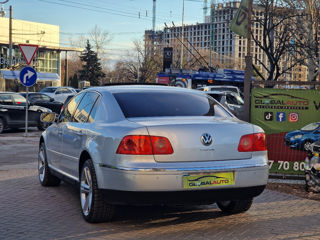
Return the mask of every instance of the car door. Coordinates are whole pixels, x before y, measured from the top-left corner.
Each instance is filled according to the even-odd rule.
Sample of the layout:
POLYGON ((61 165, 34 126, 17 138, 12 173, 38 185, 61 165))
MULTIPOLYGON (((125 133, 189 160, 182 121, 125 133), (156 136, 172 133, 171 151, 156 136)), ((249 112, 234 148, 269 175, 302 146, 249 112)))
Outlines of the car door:
POLYGON ((16 113, 16 109, 13 106, 13 100, 10 94, 0 94, 0 110, 1 114, 5 119, 6 123, 12 125, 17 124, 17 120, 15 118, 16 113))
MULTIPOLYGON (((16 107, 19 112, 19 113, 16 117, 20 120, 18 121, 25 124, 26 115, 25 111, 26 107, 26 99, 22 96, 19 94, 14 94, 12 95, 13 101, 13 105, 16 106, 16 107)), ((29 109, 28 110, 28 125, 31 126, 36 126, 39 124, 40 118, 40 114, 42 114, 28 105, 29 109)))
POLYGON ((64 155, 62 147, 63 143, 63 129, 68 122, 72 121, 72 118, 78 104, 83 96, 83 95, 72 99, 65 107, 64 109, 59 116, 59 118, 57 122, 52 124, 52 127, 51 127, 46 130, 47 134, 47 147, 48 151, 47 153, 49 157, 47 158, 50 160, 54 167, 55 167, 59 170, 65 173, 64 169, 64 155))
POLYGON ((92 121, 92 116, 90 116, 91 111, 93 107, 99 96, 97 92, 87 92, 82 99, 77 108, 71 121, 66 123, 63 127, 63 152, 64 156, 63 161, 63 170, 69 174, 76 177, 78 176, 78 167, 80 155, 84 148, 85 143, 86 139, 87 129, 88 125, 90 125, 92 121))
POLYGON ((25 120, 25 116, 26 100, 24 97, 18 94, 8 94, 8 98, 9 96, 11 98, 10 102, 7 106, 8 111, 9 109, 10 122, 9 124, 13 126, 11 127, 20 127, 24 126, 25 120))

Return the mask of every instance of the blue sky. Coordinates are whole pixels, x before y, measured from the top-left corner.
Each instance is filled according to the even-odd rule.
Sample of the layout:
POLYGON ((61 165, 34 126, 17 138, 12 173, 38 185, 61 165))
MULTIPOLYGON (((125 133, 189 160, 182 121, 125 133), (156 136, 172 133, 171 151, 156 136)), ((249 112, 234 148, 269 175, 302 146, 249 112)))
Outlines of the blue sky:
MULTIPOLYGON (((5 4, 5 8, 8 13, 9 5, 13 5, 13 18, 18 19, 46 23, 60 26, 60 45, 65 46, 69 45, 69 37, 76 39, 81 33, 86 34, 96 25, 105 31, 107 31, 113 36, 111 42, 107 47, 111 55, 119 57, 123 53, 131 46, 134 39, 142 39, 145 29, 152 29, 152 0, 69 0, 10 0, 5 4)), ((182 7, 182 0, 157 0, 157 18, 156 23, 157 29, 162 29, 165 21, 169 26, 173 20, 176 25, 181 25, 182 7)), ((203 4, 202 0, 185 0, 185 23, 189 24, 203 21, 203 4)))

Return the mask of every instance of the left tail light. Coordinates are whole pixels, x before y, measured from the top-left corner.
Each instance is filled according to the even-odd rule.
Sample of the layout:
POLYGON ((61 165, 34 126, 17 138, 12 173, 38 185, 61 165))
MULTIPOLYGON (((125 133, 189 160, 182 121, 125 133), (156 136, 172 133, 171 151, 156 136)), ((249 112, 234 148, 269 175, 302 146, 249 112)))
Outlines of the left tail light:
POLYGON ((239 152, 246 152, 261 151, 265 151, 267 150, 266 143, 266 138, 265 133, 254 133, 256 134, 251 134, 245 135, 241 137, 239 142, 238 149, 239 152))
POLYGON ((173 153, 173 149, 170 142, 167 138, 158 136, 138 135, 128 135, 123 138, 120 143, 116 152, 118 154, 141 155, 158 155, 171 154, 173 153))

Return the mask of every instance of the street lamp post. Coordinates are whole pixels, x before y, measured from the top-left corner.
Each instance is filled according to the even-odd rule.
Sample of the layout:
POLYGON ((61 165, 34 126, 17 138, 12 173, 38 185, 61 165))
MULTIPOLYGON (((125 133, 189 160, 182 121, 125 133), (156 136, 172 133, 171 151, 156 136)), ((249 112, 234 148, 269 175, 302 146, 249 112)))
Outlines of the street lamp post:
POLYGON ((183 0, 182 15, 182 29, 181 44, 181 52, 180 56, 181 54, 180 59, 180 68, 182 71, 183 67, 183 52, 184 48, 183 50, 184 45, 183 47, 184 37, 184 0, 183 0))

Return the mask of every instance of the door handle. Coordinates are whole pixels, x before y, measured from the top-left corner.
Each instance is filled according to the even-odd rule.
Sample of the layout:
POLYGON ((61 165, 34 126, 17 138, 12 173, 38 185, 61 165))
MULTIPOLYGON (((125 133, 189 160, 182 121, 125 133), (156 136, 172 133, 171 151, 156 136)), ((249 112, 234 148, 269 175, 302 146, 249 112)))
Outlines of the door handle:
POLYGON ((62 130, 59 130, 58 133, 58 135, 62 135, 62 130))

